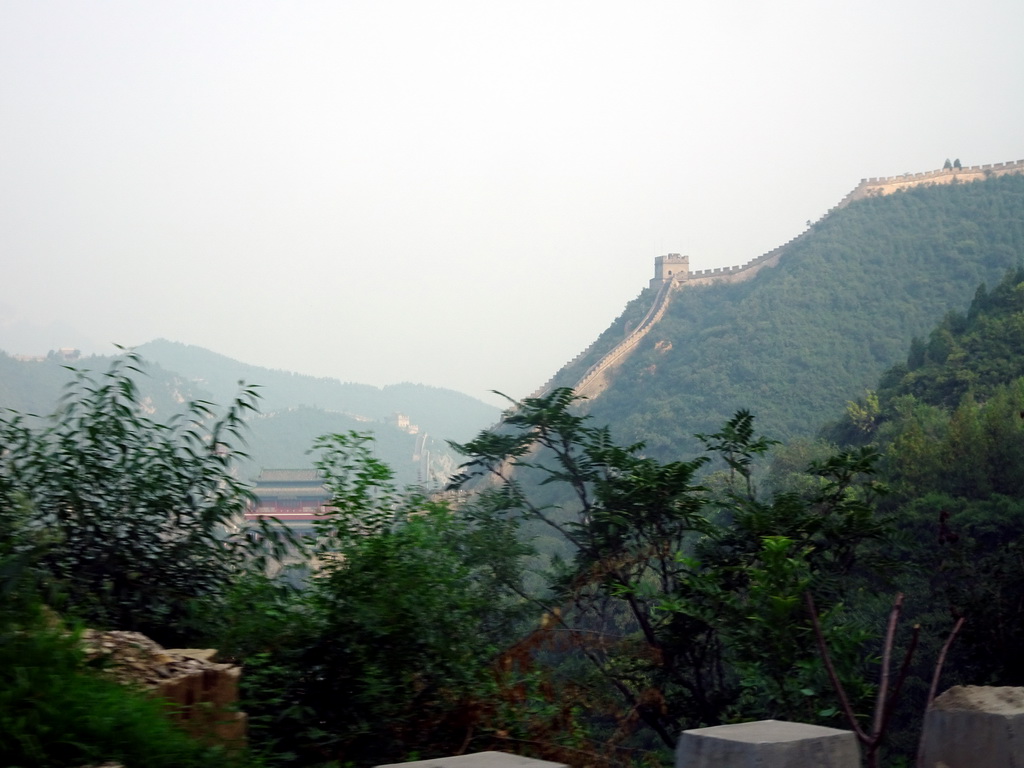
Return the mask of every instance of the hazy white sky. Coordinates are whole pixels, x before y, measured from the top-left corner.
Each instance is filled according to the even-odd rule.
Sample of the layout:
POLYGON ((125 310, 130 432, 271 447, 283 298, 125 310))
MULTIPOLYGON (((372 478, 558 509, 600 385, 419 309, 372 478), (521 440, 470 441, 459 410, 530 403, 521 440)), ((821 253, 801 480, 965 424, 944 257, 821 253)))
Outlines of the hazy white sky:
POLYGON ((210 348, 246 362, 372 384, 417 381, 485 397, 490 388, 525 396, 593 340, 648 282, 657 253, 688 252, 694 269, 743 263, 796 235, 865 177, 929 170, 956 156, 966 165, 1024 158, 1024 4, 1018 0, 951 0, 580 2, 397 1, 261 2, 3 0, 0 5, 0 350, 36 354, 65 345, 100 352, 161 337, 210 348))

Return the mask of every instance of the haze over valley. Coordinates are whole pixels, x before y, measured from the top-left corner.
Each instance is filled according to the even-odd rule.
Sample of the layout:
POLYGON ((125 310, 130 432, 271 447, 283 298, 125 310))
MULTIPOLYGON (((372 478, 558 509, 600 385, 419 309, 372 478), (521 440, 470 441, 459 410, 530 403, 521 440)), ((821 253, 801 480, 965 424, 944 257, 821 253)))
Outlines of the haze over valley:
POLYGON ((693 270, 742 264, 790 239, 842 198, 861 178, 933 170, 947 157, 971 166, 1020 158, 1024 69, 1016 34, 1024 12, 1016 1, 866 3, 834 8, 811 2, 692 5, 656 1, 628 9, 614 3, 323 2, 225 4, 15 2, 0 7, 0 235, 6 275, 0 293, 0 350, 35 356, 63 346, 100 354, 162 338, 208 349, 252 365, 380 386, 411 381, 460 391, 504 407, 491 389, 525 397, 595 339, 648 282, 654 256, 689 253, 693 270))

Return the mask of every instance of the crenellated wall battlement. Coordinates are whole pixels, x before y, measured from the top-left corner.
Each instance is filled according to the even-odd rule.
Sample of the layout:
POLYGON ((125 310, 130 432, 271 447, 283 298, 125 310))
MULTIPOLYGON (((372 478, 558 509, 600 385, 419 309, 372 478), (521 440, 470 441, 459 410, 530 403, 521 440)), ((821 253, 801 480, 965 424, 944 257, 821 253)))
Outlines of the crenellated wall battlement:
POLYGON ((874 177, 861 180, 860 184, 843 201, 847 202, 861 198, 885 195, 916 186, 934 184, 944 184, 982 180, 1001 175, 1024 172, 1024 160, 947 169, 886 177, 874 177))

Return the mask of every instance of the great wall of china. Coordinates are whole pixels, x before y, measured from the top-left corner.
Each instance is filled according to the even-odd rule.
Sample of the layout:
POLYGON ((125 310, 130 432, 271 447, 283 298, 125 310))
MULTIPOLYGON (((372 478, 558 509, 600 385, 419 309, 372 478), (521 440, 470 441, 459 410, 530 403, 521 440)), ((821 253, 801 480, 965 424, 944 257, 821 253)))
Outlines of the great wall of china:
MULTIPOLYGON (((658 290, 650 309, 642 321, 620 342, 584 373, 573 388, 577 394, 592 399, 605 390, 610 382, 609 375, 628 355, 661 318, 669 306, 672 294, 679 288, 725 282, 733 283, 748 280, 763 268, 775 266, 790 247, 807 236, 811 230, 835 212, 860 199, 883 196, 918 186, 973 182, 1007 174, 1024 173, 1024 160, 959 168, 948 168, 913 174, 862 179, 856 187, 817 221, 810 224, 802 233, 780 246, 740 266, 690 271, 688 255, 670 254, 655 258, 655 276, 650 282, 650 288, 658 290)), ((555 376, 531 395, 536 398, 547 392, 553 385, 555 376)), ((573 364, 593 350, 593 343, 562 368, 573 364)))

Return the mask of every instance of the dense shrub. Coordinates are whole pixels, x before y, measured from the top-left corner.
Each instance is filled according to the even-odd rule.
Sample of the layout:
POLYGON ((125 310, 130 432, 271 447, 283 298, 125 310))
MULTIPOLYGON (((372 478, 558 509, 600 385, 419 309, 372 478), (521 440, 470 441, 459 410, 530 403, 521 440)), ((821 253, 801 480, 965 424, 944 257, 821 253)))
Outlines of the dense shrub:
POLYGON ((138 630, 165 644, 185 641, 193 631, 188 619, 196 600, 217 601, 240 570, 261 567, 261 558, 273 536, 249 537, 241 524, 244 510, 252 495, 231 472, 246 413, 255 409, 256 394, 246 388, 219 419, 209 403, 192 402, 165 424, 151 419, 135 381, 140 360, 130 353, 118 358, 102 376, 78 371, 55 413, 45 419, 11 412, 0 414, 0 508, 20 519, 16 538, 11 531, 7 545, 13 556, 35 551, 37 568, 46 584, 62 593, 66 608, 98 627, 138 630))

